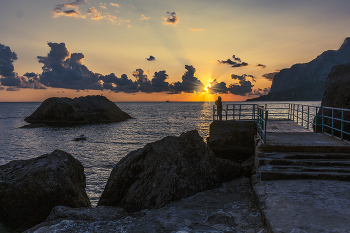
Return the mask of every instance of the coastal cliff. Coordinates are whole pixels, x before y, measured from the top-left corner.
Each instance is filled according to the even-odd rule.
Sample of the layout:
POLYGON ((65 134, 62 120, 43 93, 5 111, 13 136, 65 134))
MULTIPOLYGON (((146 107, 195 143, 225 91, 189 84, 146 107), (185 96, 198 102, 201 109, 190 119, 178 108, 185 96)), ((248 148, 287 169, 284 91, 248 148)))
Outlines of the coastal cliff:
POLYGON ((348 63, 350 62, 350 37, 347 37, 341 47, 337 50, 329 50, 324 52, 313 60, 307 63, 293 65, 289 68, 283 69, 278 73, 275 76, 272 82, 271 89, 268 94, 257 98, 250 99, 247 101, 269 101, 274 100, 279 101, 283 100, 302 101, 321 101, 325 87, 325 81, 333 66, 348 63))

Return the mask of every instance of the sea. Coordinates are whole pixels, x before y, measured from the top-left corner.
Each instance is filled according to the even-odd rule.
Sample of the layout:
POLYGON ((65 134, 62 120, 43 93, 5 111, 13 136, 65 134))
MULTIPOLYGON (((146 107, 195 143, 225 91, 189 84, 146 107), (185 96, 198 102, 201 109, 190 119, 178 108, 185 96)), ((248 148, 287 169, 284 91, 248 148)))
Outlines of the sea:
MULTIPOLYGON (((24 160, 50 153, 57 149, 70 153, 83 164, 86 177, 86 190, 91 202, 94 207, 100 198, 112 169, 118 162, 122 158, 132 151, 143 147, 147 144, 161 139, 167 136, 179 136, 181 133, 196 129, 205 141, 209 135, 209 126, 213 120, 213 102, 119 102, 115 104, 134 118, 123 122, 105 124, 85 125, 66 127, 57 127, 49 126, 37 128, 20 128, 28 123, 23 120, 38 108, 41 103, 24 103, 0 102, 0 166, 14 160, 24 160), (88 139, 80 141, 72 141, 83 134, 88 139)), ((223 102, 223 107, 228 104, 253 103, 264 105, 273 102, 223 102)), ((320 105, 320 101, 304 102, 299 101, 294 103, 316 106, 320 105)))

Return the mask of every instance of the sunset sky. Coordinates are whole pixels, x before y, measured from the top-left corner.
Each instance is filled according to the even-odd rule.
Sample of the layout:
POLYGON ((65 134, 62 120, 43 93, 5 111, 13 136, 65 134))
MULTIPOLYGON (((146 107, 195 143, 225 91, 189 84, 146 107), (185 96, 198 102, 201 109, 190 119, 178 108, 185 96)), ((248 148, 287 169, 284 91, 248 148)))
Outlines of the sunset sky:
POLYGON ((114 101, 213 101, 219 94, 224 101, 241 101, 258 96, 269 91, 271 84, 271 74, 283 68, 289 68, 292 64, 309 62, 324 51, 338 49, 346 37, 350 37, 350 0, 344 0, 179 0, 175 1, 157 0, 73 0, 0 0, 0 102, 15 101, 41 102, 49 97, 74 97, 97 94, 102 94, 114 101))

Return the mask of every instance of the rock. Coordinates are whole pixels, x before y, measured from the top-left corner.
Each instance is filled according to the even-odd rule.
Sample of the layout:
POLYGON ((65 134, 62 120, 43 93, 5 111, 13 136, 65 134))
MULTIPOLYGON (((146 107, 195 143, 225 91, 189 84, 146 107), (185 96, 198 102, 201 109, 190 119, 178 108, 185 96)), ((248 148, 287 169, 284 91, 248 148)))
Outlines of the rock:
POLYGON ((114 103, 103 96, 99 96, 89 96, 76 98, 72 99, 68 98, 59 98, 55 97, 47 99, 29 116, 25 118, 25 121, 29 123, 44 123, 48 125, 68 125, 85 124, 106 123, 123 121, 131 118, 128 114, 123 111, 114 103))
POLYGON ((26 233, 67 232, 144 232, 156 233, 159 232, 189 232, 193 233, 214 232, 247 232, 266 233, 267 230, 263 223, 259 210, 255 204, 249 179, 243 177, 223 184, 220 188, 204 191, 178 201, 171 202, 165 206, 159 209, 150 209, 125 215, 121 208, 99 206, 95 208, 83 208, 55 207, 46 221, 26 231, 26 233))
POLYGON ((86 185, 85 180, 84 168, 80 162, 71 155, 63 151, 56 150, 49 154, 45 154, 34 159, 12 161, 4 165, 0 166, 0 222, 8 226, 17 231, 22 231, 36 225, 45 220, 55 206, 62 205, 73 207, 92 207, 85 190, 86 185))
MULTIPOLYGON (((350 109, 350 63, 339 65, 333 67, 326 80, 325 85, 325 89, 322 100, 321 106, 337 108, 350 109)), ((335 109, 334 114, 335 118, 341 119, 342 117, 341 111, 335 109)), ((350 112, 344 111, 344 118, 346 121, 350 121, 350 112)), ((330 118, 324 118, 324 123, 329 126, 333 126, 330 118)), ((335 128, 341 129, 341 122, 335 119, 334 124, 335 128)), ((324 109, 325 116, 332 117, 332 111, 328 109, 324 109)), ((344 129, 346 132, 350 132, 350 124, 344 123, 344 129)), ((324 127, 325 132, 331 133, 330 127, 324 127)), ((322 118, 318 116, 318 124, 322 123, 322 118)), ((338 131, 334 131, 335 135, 340 137, 340 133, 338 131)), ((345 138, 349 140, 350 136, 345 134, 344 133, 345 138)), ((318 111, 318 115, 322 115, 322 110, 318 111)), ((321 127, 318 127, 317 131, 321 131, 321 127)))
POLYGON ((193 195, 204 190, 216 188, 220 186, 222 182, 231 180, 240 176, 241 172, 240 166, 231 161, 216 158, 211 150, 206 145, 196 130, 181 134, 179 137, 170 136, 166 137, 161 140, 148 144, 143 148, 132 152, 119 161, 112 171, 103 193, 98 203, 98 206, 118 206, 130 211, 135 211, 152 208, 160 208, 172 200, 176 200, 193 195))

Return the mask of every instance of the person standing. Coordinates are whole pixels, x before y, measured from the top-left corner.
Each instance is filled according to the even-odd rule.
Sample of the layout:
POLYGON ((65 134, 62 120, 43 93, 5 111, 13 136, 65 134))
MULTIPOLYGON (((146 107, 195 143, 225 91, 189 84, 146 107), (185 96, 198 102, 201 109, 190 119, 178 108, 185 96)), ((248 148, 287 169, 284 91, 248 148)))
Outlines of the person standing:
POLYGON ((222 121, 222 103, 221 98, 222 97, 218 96, 218 100, 215 101, 215 105, 217 106, 217 113, 219 117, 219 120, 222 121))

